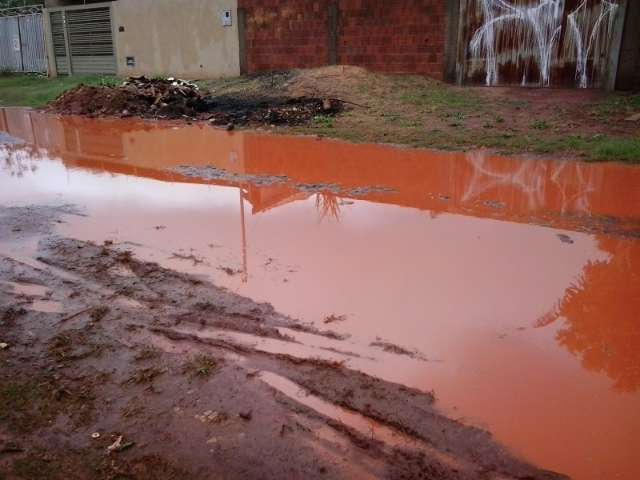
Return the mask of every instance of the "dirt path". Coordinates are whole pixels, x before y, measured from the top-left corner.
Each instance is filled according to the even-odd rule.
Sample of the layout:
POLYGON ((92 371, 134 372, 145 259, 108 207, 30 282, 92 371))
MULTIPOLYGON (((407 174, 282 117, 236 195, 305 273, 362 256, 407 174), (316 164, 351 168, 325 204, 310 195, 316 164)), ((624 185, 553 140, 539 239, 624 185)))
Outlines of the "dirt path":
POLYGON ((278 355, 257 348, 255 340, 266 337, 275 342, 293 342, 286 334, 288 327, 335 341, 337 351, 341 343, 330 332, 316 331, 274 311, 269 305, 258 304, 197 278, 137 260, 129 252, 111 244, 97 245, 54 236, 50 230, 62 214, 74 214, 73 208, 0 208, 0 283, 14 287, 0 289, 0 478, 105 478, 231 478, 552 479, 565 477, 538 469, 513 457, 485 432, 441 416, 433 394, 390 383, 347 368, 341 361, 309 355, 278 355))

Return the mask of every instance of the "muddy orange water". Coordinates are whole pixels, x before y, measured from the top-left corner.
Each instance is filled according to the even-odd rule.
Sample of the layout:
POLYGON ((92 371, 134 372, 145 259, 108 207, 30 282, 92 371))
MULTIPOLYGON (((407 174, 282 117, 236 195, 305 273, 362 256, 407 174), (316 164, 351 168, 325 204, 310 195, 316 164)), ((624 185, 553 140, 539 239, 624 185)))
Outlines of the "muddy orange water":
MULTIPOLYGON (((328 315, 345 316, 329 327, 351 336, 338 347, 362 355, 348 362, 354 368, 418 388, 435 391, 440 408, 451 416, 485 428, 515 453, 540 466, 581 479, 640 479, 640 200, 640 168, 622 165, 503 158, 482 152, 444 153, 249 133, 227 133, 205 126, 52 117, 22 109, 5 109, 0 113, 0 163, 0 200, 2 205, 77 204, 88 216, 67 216, 57 230, 60 234, 95 241, 112 240, 166 266, 212 277, 216 282, 251 298, 272 303, 279 311, 325 328, 328 315), (421 352, 423 358, 394 355, 369 346, 378 339, 421 352), (174 169, 183 165, 214 167, 227 173, 218 178, 188 176, 174 169), (276 175, 279 181, 255 181, 276 175)), ((288 348, 264 339, 264 349, 288 348)))

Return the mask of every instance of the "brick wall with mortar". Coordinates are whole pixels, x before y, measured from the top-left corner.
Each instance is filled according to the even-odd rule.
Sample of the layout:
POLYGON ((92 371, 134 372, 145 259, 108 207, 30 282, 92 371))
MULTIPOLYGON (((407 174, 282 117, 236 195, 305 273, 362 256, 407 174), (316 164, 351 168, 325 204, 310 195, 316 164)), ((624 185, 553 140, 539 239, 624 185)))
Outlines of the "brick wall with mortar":
POLYGON ((382 72, 423 74, 438 78, 443 78, 445 54, 446 1, 441 0, 317 0, 238 0, 238 8, 244 10, 245 22, 245 49, 247 73, 303 67, 314 67, 330 64, 331 36, 329 22, 331 4, 336 5, 338 12, 336 51, 337 63, 361 66, 382 72))

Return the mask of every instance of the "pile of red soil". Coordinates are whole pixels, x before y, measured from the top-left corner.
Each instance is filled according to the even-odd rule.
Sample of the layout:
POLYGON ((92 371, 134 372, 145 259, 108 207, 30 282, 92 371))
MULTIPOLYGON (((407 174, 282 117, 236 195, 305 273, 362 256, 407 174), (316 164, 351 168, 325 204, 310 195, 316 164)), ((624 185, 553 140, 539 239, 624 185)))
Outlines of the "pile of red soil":
POLYGON ((189 119, 208 120, 212 123, 222 125, 234 124, 243 125, 302 125, 308 123, 316 116, 323 115, 333 116, 343 110, 343 103, 338 100, 315 98, 238 98, 226 96, 209 96, 200 91, 195 84, 175 79, 148 79, 144 77, 135 77, 117 87, 81 85, 66 92, 47 106, 47 110, 54 113, 93 116, 112 116, 125 117, 134 116, 146 118, 171 119, 185 118, 189 119))

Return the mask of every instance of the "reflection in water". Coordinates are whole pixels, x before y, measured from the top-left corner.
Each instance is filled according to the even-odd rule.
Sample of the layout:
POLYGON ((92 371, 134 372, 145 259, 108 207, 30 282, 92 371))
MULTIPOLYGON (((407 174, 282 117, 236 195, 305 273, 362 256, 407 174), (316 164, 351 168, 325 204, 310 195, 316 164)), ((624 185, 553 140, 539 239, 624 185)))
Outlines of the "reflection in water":
POLYGON ((624 165, 512 159, 480 153, 443 153, 217 130, 204 126, 176 126, 153 122, 59 118, 17 109, 0 110, 0 127, 29 145, 0 146, 0 200, 4 203, 72 202, 85 208, 90 216, 70 219, 58 228, 61 234, 94 241, 137 242, 136 254, 167 266, 213 277, 216 282, 259 301, 268 301, 282 312, 326 328, 322 320, 332 314, 348 318, 330 327, 352 338, 339 349, 363 354, 349 363, 393 381, 437 392, 440 407, 490 429, 497 439, 535 463, 583 479, 618 478, 628 480, 640 478, 640 460, 634 452, 640 430, 639 361, 640 169, 624 165), (436 362, 421 362, 368 348, 377 335, 400 346, 414 347, 436 362), (217 175, 187 176, 174 169, 182 165, 208 167, 217 175), (203 263, 178 260, 174 253, 205 259, 203 263))
POLYGON ((316 194, 315 205, 319 215, 319 220, 325 219, 333 219, 339 222, 340 216, 340 199, 335 195, 329 192, 321 192, 316 194))
POLYGON ((591 371, 605 373, 613 380, 615 389, 625 393, 640 389, 640 268, 640 249, 638 243, 602 236, 599 240, 600 250, 611 253, 609 259, 602 261, 591 261, 586 264, 579 280, 568 288, 554 311, 546 316, 540 325, 547 325, 561 318, 565 321, 557 334, 557 342, 581 359, 583 367, 591 371))

